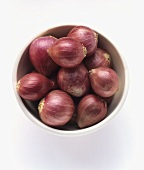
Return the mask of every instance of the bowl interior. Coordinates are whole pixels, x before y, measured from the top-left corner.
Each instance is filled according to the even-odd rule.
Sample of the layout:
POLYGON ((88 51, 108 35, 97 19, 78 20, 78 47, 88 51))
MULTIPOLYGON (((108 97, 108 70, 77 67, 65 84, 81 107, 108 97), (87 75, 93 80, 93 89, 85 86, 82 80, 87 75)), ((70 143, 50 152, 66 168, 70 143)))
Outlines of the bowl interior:
MULTIPOLYGON (((114 96, 112 101, 108 107, 108 111, 107 118, 104 119, 106 119, 112 115, 110 114, 113 114, 115 109, 116 109, 120 102, 122 98, 124 92, 125 86, 125 69, 123 61, 119 53, 113 44, 105 37, 98 32, 99 36, 99 41, 98 46, 103 49, 104 49, 110 54, 112 61, 114 70, 116 71, 119 77, 119 88, 115 95, 114 96)), ((18 103, 19 102, 22 107, 23 110, 31 120, 47 129, 65 131, 70 131, 70 132, 75 130, 80 131, 83 129, 79 129, 77 125, 72 121, 67 124, 64 126, 58 129, 50 127, 49 127, 43 123, 41 121, 39 117, 37 108, 38 102, 32 102, 25 100, 21 99, 17 94, 18 103), (73 126, 70 125, 73 124, 73 126)), ((17 63, 16 67, 15 82, 17 82, 20 78, 34 69, 30 61, 28 53, 30 42, 22 52, 19 57, 17 63)), ((67 35, 68 33, 74 26, 68 26, 70 25, 66 26, 61 26, 50 29, 49 29, 36 37, 50 35, 59 38, 67 35)), ((107 120, 104 120, 99 123, 93 126, 95 129, 101 123, 107 120)), ((92 127, 89 127, 85 129, 88 129, 92 127)))

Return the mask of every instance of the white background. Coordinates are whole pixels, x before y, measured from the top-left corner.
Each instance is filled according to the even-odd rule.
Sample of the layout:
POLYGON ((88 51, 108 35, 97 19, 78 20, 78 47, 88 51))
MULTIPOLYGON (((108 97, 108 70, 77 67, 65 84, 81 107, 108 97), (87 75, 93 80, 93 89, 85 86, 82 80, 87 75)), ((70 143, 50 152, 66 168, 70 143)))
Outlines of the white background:
POLYGON ((0 153, 0 169, 7 170, 95 170, 144 170, 144 164, 144 90, 144 29, 143 25, 144 21, 143 17, 144 13, 142 1, 138 0, 70 0, 20 0, 4 0, 0 2, 0 90, 0 153), (118 48, 121 54, 123 54, 129 68, 130 82, 129 92, 126 101, 118 115, 104 127, 98 131, 92 134, 86 136, 73 138, 58 137, 48 133, 31 122, 22 111, 19 106, 13 93, 12 80, 12 72, 15 61, 20 51, 31 38, 45 30, 51 27, 66 24, 80 24, 89 26, 102 33, 114 43, 118 48))

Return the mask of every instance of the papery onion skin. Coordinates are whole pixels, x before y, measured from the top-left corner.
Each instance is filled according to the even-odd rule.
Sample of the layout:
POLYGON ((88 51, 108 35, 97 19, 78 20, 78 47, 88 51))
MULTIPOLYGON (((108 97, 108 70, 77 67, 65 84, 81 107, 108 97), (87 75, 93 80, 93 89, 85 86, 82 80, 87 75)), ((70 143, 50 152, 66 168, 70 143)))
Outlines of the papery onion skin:
POLYGON ((54 42, 58 39, 52 36, 42 36, 44 37, 39 37, 33 40, 31 44, 30 43, 29 52, 29 56, 32 63, 36 70, 40 73, 46 76, 47 77, 49 77, 53 72, 57 70, 59 66, 54 62, 48 54, 47 52, 47 48, 48 50, 50 46, 54 44, 54 42))
POLYGON ((90 86, 89 74, 87 69, 86 68, 82 62, 81 64, 74 68, 60 68, 60 69, 57 75, 57 81, 60 88, 73 96, 78 97, 80 97, 88 93, 90 86))
POLYGON ((119 78, 117 74, 113 69, 106 67, 99 67, 94 69, 93 69, 89 71, 89 75, 92 88, 96 94, 97 94, 102 97, 109 97, 115 94, 119 87, 119 78))
POLYGON ((71 68, 75 67, 80 64, 86 55, 86 48, 79 42, 71 38, 67 37, 63 37, 59 39, 47 50, 48 53, 55 62, 60 66, 66 68, 71 68))
POLYGON ((50 126, 56 127, 58 126, 62 126, 66 124, 72 117, 74 113, 75 107, 74 108, 74 103, 70 95, 63 91, 59 90, 54 90, 50 92, 49 92, 46 97, 41 100, 38 107, 39 115, 42 121, 46 124, 50 126))
POLYGON ((85 57, 84 62, 84 63, 88 70, 89 70, 99 67, 110 67, 111 65, 111 59, 109 53, 104 50, 100 48, 97 48, 94 54, 88 57, 85 57))
POLYGON ((67 36, 73 38, 78 41, 80 42, 86 47, 87 51, 87 56, 89 56, 93 54, 97 48, 98 42, 98 33, 97 33, 90 28, 85 26, 75 26, 68 34, 67 36))
POLYGON ((47 78, 43 75, 39 73, 30 73, 25 75, 17 82, 17 86, 16 87, 19 94, 22 98, 27 100, 34 101, 39 100, 45 96, 53 87, 53 85, 54 85, 52 81, 47 78))
POLYGON ((79 104, 77 109, 76 120, 77 123, 80 128, 85 128, 93 125, 101 121, 106 117, 107 113, 107 105, 105 101, 103 100, 98 96, 94 94, 89 94, 85 96, 81 99, 81 100, 79 104))

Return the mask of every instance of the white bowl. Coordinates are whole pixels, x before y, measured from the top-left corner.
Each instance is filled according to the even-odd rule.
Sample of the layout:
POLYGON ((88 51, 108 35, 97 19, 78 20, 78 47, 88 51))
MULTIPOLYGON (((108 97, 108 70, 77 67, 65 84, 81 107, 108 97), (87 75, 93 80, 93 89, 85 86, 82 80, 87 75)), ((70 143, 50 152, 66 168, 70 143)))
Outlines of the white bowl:
POLYGON ((125 61, 116 48, 107 38, 96 30, 95 30, 99 35, 99 42, 98 46, 105 49, 110 55, 111 56, 114 70, 116 71, 119 77, 119 89, 114 96, 113 99, 108 108, 108 113, 106 118, 100 122, 92 126, 82 129, 76 128, 78 127, 74 125, 72 129, 71 126, 67 125, 62 129, 53 128, 46 125, 40 120, 36 106, 37 104, 35 101, 34 103, 27 101, 23 100, 19 95, 16 90, 16 84, 19 79, 24 75, 32 70, 32 65, 29 59, 28 52, 29 46, 34 38, 46 35, 51 35, 56 37, 59 38, 67 35, 67 33, 75 26, 73 25, 63 25, 65 26, 60 26, 49 29, 43 32, 37 36, 32 39, 24 48, 19 55, 16 60, 13 71, 13 85, 14 91, 17 101, 20 106, 22 110, 30 120, 48 132, 52 133, 56 135, 67 136, 78 136, 83 135, 94 132, 102 127, 106 124, 114 117, 118 114, 124 103, 128 92, 129 82, 128 69, 125 61))

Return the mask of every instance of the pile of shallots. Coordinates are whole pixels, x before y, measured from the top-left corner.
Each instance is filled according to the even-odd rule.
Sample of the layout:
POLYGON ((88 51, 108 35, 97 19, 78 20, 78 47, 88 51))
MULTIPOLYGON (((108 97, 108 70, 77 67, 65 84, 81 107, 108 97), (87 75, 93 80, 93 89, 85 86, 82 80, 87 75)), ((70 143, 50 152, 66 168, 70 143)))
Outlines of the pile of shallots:
POLYGON ((23 76, 17 83, 17 90, 19 94, 23 99, 31 101, 38 101, 38 111, 41 121, 47 125, 53 127, 61 127, 71 121, 71 119, 76 122, 79 128, 84 128, 95 124, 103 120, 107 115, 108 106, 111 101, 113 96, 117 91, 119 87, 119 79, 117 74, 112 67, 112 61, 108 52, 98 46, 98 33, 94 31, 90 28, 85 26, 76 26, 64 37, 59 38, 48 35, 39 37, 33 40, 29 48, 29 57, 34 69, 33 71, 23 76))

